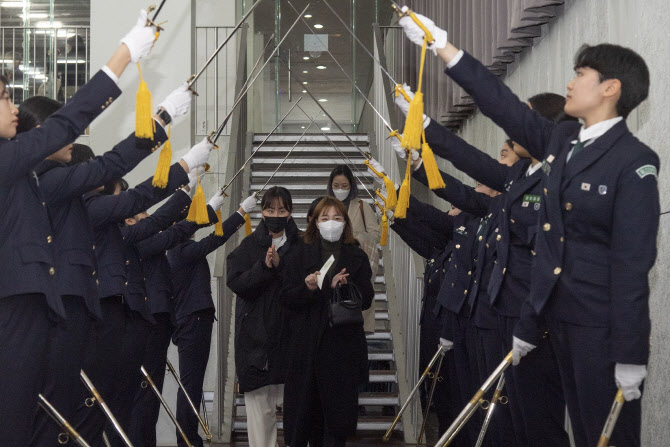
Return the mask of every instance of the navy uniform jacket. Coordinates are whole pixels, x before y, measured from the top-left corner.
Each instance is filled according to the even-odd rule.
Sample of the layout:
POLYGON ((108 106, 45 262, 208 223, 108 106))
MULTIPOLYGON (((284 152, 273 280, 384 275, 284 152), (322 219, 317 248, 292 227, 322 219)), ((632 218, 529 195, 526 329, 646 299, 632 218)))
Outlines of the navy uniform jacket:
POLYGON ((154 315, 160 313, 172 313, 173 307, 173 295, 170 267, 166 255, 166 251, 186 241, 200 228, 216 223, 217 219, 216 214, 212 208, 208 206, 210 223, 202 225, 185 220, 181 220, 167 229, 136 244, 135 248, 141 260, 141 264, 144 275, 144 285, 148 299, 150 314, 154 315))
POLYGON ((150 140, 137 139, 133 133, 110 151, 89 161, 71 166, 52 160, 44 160, 36 169, 40 184, 40 189, 46 202, 51 221, 56 262, 55 267, 59 273, 56 277, 58 294, 62 296, 68 295, 84 297, 89 311, 98 318, 102 318, 96 281, 97 267, 94 250, 95 241, 93 231, 88 219, 82 195, 110 181, 122 176, 131 170, 143 159, 150 154, 150 140))
MULTIPOLYGON (((530 293, 530 285, 532 257, 543 188, 544 174, 540 169, 527 178, 526 173, 531 163, 530 159, 520 160, 511 167, 500 163, 485 153, 470 145, 463 140, 432 120, 430 125, 426 128, 426 138, 437 155, 450 161, 458 169, 491 188, 501 192, 504 197, 502 204, 506 212, 505 218, 500 218, 498 237, 496 235, 497 258, 488 287, 488 292, 491 302, 499 313, 505 316, 519 318, 522 304, 530 293)), ((459 192, 459 199, 452 202, 458 207, 479 217, 487 212, 483 205, 492 199, 487 195, 468 190, 459 192)), ((457 189, 453 185, 448 184, 447 188, 457 189)))
POLYGON ((145 276, 138 246, 142 241, 149 239, 172 225, 175 221, 180 219, 185 207, 191 202, 188 194, 178 189, 155 213, 133 225, 126 225, 120 228, 128 261, 126 269, 127 279, 124 295, 129 308, 139 313, 149 322, 155 323, 149 310, 148 295, 145 285, 145 276))
MULTIPOLYGON (((90 223, 94 227, 97 262, 98 266, 99 294, 100 298, 124 294, 127 280, 127 268, 130 264, 121 230, 119 226, 123 224, 125 218, 132 217, 164 199, 180 187, 188 183, 188 177, 184 169, 177 162, 170 167, 168 186, 164 189, 154 188, 151 183, 152 177, 133 188, 116 195, 106 195, 95 192, 87 194, 84 198, 90 223)), ((144 239, 153 233, 148 232, 140 235, 140 227, 134 230, 129 231, 126 240, 131 243, 144 239)), ((157 142, 162 144, 163 140, 157 142)))
POLYGON ((13 140, 0 142, 0 207, 3 211, 0 226, 0 298, 24 294, 40 293, 45 295, 50 308, 64 318, 65 313, 55 280, 58 273, 55 266, 53 239, 46 203, 38 186, 39 181, 33 169, 48 156, 75 140, 85 129, 121 92, 114 82, 103 72, 99 72, 78 91, 68 103, 50 117, 39 127, 18 135, 13 140))
POLYGON ((632 135, 622 120, 566 164, 567 155, 579 133, 580 125, 574 122, 555 124, 528 108, 495 76, 467 53, 458 64, 446 72, 474 98, 480 109, 536 158, 543 161, 543 169, 547 175, 543 192, 532 273, 530 303, 536 314, 545 311, 550 316, 575 324, 593 327, 609 327, 611 332, 610 357, 613 362, 628 364, 646 364, 648 360, 650 327, 648 274, 656 259, 656 241, 660 211, 657 175, 660 163, 657 155, 632 135))
POLYGON ((189 240, 168 251, 167 255, 171 270, 171 275, 175 299, 175 318, 178 323, 184 318, 197 311, 215 308, 211 294, 211 273, 206 256, 224 244, 244 223, 244 217, 238 212, 234 212, 223 224, 223 236, 217 236, 213 233, 199 241, 189 240))

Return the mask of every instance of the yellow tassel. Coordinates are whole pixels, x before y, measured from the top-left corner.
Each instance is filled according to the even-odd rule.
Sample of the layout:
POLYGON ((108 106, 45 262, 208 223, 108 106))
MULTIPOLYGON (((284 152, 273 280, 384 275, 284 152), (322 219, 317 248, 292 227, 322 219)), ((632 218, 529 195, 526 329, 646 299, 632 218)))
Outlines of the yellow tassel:
POLYGON ((386 202, 386 207, 393 210, 397 203, 397 195, 394 182, 386 175, 383 179, 387 195, 386 202))
POLYGON ((388 220, 386 214, 384 213, 382 217, 382 227, 380 244, 381 246, 385 246, 387 245, 388 237, 388 231, 389 229, 388 224, 388 220))
POLYGON ((168 126, 168 138, 160 152, 159 158, 152 183, 153 187, 165 188, 168 183, 169 172, 171 164, 172 155, 170 139, 171 126, 168 126))
POLYGON ((155 122, 152 117, 152 97, 145 81, 144 81, 139 63, 137 63, 140 77, 140 82, 136 97, 136 120, 135 135, 139 138, 145 138, 153 140, 155 128, 155 122))
POLYGON ((410 188, 412 164, 411 157, 408 157, 408 161, 407 166, 405 177, 400 188, 399 194, 397 202, 395 209, 394 214, 396 218, 406 218, 406 211, 409 206, 410 188))
POLYGON ((421 145, 421 136, 423 132, 423 95, 421 91, 426 49, 428 41, 424 37, 421 53, 419 79, 416 93, 410 103, 402 139, 401 146, 406 149, 411 149, 418 150, 421 145))
POLYGON ((432 150, 426 141, 424 135, 424 141, 422 145, 422 158, 428 182, 429 189, 438 189, 443 188, 446 186, 440 173, 432 150))
POLYGON ((215 224, 215 230, 214 234, 217 236, 222 236, 224 235, 222 223, 222 218, 221 211, 217 209, 216 214, 217 218, 217 222, 215 224))
POLYGON ((244 225, 245 229, 245 235, 248 236, 252 234, 252 228, 251 224, 250 215, 247 213, 246 212, 244 217, 245 223, 244 225))
POLYGON ((190 206, 188 215, 187 216, 187 221, 194 222, 200 225, 209 224, 209 218, 206 201, 203 189, 200 183, 200 181, 198 178, 198 183, 196 191, 193 197, 191 206, 190 206))

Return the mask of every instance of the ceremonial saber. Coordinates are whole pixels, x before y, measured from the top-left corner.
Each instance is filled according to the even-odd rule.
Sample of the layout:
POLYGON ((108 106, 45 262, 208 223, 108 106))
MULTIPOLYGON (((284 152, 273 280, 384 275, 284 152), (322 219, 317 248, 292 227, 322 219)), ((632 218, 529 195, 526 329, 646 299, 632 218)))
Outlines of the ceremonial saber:
POLYGON ((433 398, 437 383, 443 379, 439 375, 445 355, 444 353, 440 358, 438 365, 433 375, 431 388, 429 392, 429 398, 426 406, 426 410, 417 440, 417 444, 422 444, 422 440, 425 430, 426 424, 433 398))
MULTIPOLYGON (((186 398, 197 418, 201 426, 202 427, 208 443, 211 443, 213 437, 210 431, 208 424, 201 417, 198 410, 195 406, 192 400, 187 392, 178 375, 175 369, 169 360, 167 360, 167 367, 169 371, 173 376, 177 382, 179 387, 184 394, 186 398)), ((203 410, 206 412, 206 409, 203 410)))
POLYGON ((71 439, 82 447, 91 447, 68 422, 52 405, 42 394, 38 394, 38 403, 45 411, 61 428, 64 432, 59 433, 57 440, 59 444, 64 445, 71 439))
POLYGON ((254 82, 262 72, 272 58, 279 49, 281 45, 291 32, 307 9, 309 8, 310 4, 308 3, 279 42, 261 68, 251 81, 240 94, 222 123, 216 131, 212 133, 214 137, 209 139, 212 144, 213 144, 217 141, 236 107, 239 104, 254 82))
POLYGON ((292 111, 298 104, 302 98, 301 96, 277 124, 269 134, 265 138, 261 143, 251 154, 244 163, 238 170, 228 183, 221 188, 221 192, 225 194, 225 192, 236 178, 244 169, 249 162, 253 157, 268 140, 283 122, 292 111))
POLYGON ((504 372, 512 363, 513 352, 510 351, 505 358, 496 368, 492 374, 488 378, 461 412, 456 419, 438 441, 434 447, 443 447, 449 445, 457 434, 472 416, 482 403, 484 394, 490 389, 493 384, 504 372))
POLYGON ((152 379, 147 372, 143 366, 141 366, 141 371, 145 377, 148 383, 157 397, 170 418, 180 433, 181 437, 185 442, 188 447, 193 447, 186 435, 181 427, 158 389, 152 379))
POLYGON ((597 447, 608 447, 613 431, 625 401, 622 390, 623 389, 619 388, 616 395, 612 406, 600 437, 597 447))
MULTIPOLYGON (((219 46, 209 58, 206 62, 204 66, 199 70, 197 74, 191 76, 187 81, 188 88, 190 89, 193 85, 203 73, 215 58, 221 50, 229 41, 236 32, 242 25, 254 10, 261 2, 257 1, 242 18, 233 29, 223 42, 219 46)), ((164 4, 165 0, 163 0, 164 4)))
MULTIPOLYGON (((349 158, 324 132, 320 130, 322 134, 335 149, 340 153, 344 160, 350 164, 357 172, 360 175, 362 175, 361 171, 358 168, 349 158)), ((375 197, 369 190, 363 182, 359 176, 355 176, 361 185, 368 194, 374 201, 375 197)), ((313 118, 306 113, 301 107, 298 107, 308 119, 310 119, 311 123, 316 124, 313 118)))
MULTIPOLYGON (((361 90, 347 72, 338 61, 330 51, 326 47, 326 51, 331 57, 336 64, 341 70, 355 89, 357 90, 367 103, 379 117, 390 132, 393 132, 393 129, 388 122, 367 97, 361 90)), ((321 42, 317 35, 310 26, 301 15, 301 18, 312 34, 321 42)), ((295 10, 297 11, 290 1, 288 1, 289 5, 295 10)), ((307 90, 304 86, 303 84, 303 89, 307 90)), ((325 0, 324 2, 330 7, 325 0)), ((333 118, 328 115, 331 119, 333 118)), ((291 72, 293 76, 295 75, 291 72)), ((301 81, 298 79, 299 83, 301 81)), ((286 67, 290 70, 290 68, 286 67)))
POLYGON ((133 445, 128 437, 114 416, 106 403, 89 378, 83 370, 80 370, 80 376, 82 381, 89 390, 93 396, 93 397, 86 399, 85 406, 92 407, 96 401, 109 421, 114 427, 124 442, 127 447, 133 447, 133 445))
POLYGON ((488 410, 483 424, 475 447, 481 447, 482 444, 496 406, 497 406, 498 402, 503 405, 507 403, 508 400, 507 397, 501 395, 505 382, 504 374, 501 375, 488 408, 481 407, 488 410))
POLYGON ((261 192, 263 192, 269 183, 275 175, 279 170, 283 164, 288 158, 292 152, 299 143, 304 136, 307 131, 311 126, 311 122, 303 132, 300 136, 296 142, 286 155, 272 174, 260 190, 253 194, 257 199, 261 192))
POLYGON ((166 2, 166 0, 162 0, 162 1, 157 10, 156 11, 156 12, 151 20, 152 22, 156 22, 155 21, 158 15, 162 9, 164 5, 166 2))
POLYGON ((409 405, 414 396, 418 391, 421 385, 425 379, 429 374, 432 368, 440 357, 444 355, 444 348, 440 345, 437 351, 425 369, 418 382, 414 387, 389 428, 386 432, 382 438, 384 442, 388 441, 395 427, 399 421, 402 415, 409 405))

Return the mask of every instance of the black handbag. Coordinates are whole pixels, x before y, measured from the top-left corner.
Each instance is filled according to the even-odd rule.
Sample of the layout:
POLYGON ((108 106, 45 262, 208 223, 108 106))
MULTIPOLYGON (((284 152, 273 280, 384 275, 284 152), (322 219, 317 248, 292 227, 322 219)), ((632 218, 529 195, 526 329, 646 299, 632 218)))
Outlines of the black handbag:
POLYGON ((364 321, 362 310, 362 299, 361 294, 356 285, 352 283, 340 285, 333 290, 330 304, 329 317, 329 323, 331 327, 338 327, 350 325, 363 325, 364 321))

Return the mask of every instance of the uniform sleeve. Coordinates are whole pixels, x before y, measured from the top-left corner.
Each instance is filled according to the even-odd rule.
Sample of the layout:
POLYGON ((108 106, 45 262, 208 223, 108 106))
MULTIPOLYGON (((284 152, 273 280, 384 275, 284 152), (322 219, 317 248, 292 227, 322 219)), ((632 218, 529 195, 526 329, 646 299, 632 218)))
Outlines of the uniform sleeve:
POLYGON ((137 243, 156 234, 160 231, 167 229, 173 223, 180 220, 185 204, 187 207, 190 202, 189 195, 179 189, 152 215, 140 221, 133 225, 127 225, 122 228, 122 233, 125 244, 132 245, 137 243))
POLYGON ((227 220, 223 222, 223 236, 218 236, 213 233, 199 241, 182 246, 178 253, 179 263, 184 264, 188 264, 193 263, 205 257, 210 253, 214 251, 224 244, 244 223, 244 218, 238 212, 234 212, 227 220))
POLYGON ((137 251, 143 259, 163 253, 188 240, 200 227, 198 224, 183 220, 161 232, 143 240, 136 244, 137 251))
POLYGON ((414 251, 424 258, 429 259, 434 250, 446 246, 446 237, 444 243, 435 237, 436 235, 422 223, 418 222, 408 215, 405 219, 396 218, 390 228, 414 251))
POLYGON ((87 212, 92 226, 96 227, 116 222, 121 222, 125 219, 146 210, 167 197, 180 187, 188 183, 188 176, 179 163, 175 163, 170 167, 168 186, 164 189, 152 187, 153 176, 133 188, 116 195, 100 195, 91 200, 87 201, 87 212))
POLYGON ((613 213, 612 237, 610 250, 611 336, 611 352, 614 362, 628 364, 647 364, 649 356, 650 319, 649 312, 649 288, 648 275, 655 262, 657 251, 656 246, 660 215, 660 208, 657 175, 659 165, 658 156, 640 157, 634 164, 630 164, 618 182, 613 213))
MULTIPOLYGON (((491 198, 485 194, 477 192, 473 187, 467 186, 449 174, 439 171, 445 183, 446 187, 432 190, 437 196, 447 201, 461 210, 477 216, 485 216, 488 212, 488 208, 491 198)), ((413 172, 413 177, 423 184, 427 186, 428 182, 423 163, 418 169, 413 172)))
MULTIPOLYGON (((147 140, 136 138, 133 133, 117 145, 110 151, 89 161, 71 166, 52 169, 40 176, 40 187, 47 202, 53 204, 62 201, 67 201, 80 196, 92 190, 124 175, 129 172, 141 161, 152 153, 147 146, 147 140)), ((167 137, 161 126, 157 126, 154 141, 161 146, 167 137)))
POLYGON ((261 295, 260 291, 279 274, 277 269, 269 268, 265 265, 265 255, 259 259, 249 259, 247 239, 228 255, 226 263, 227 269, 227 278, 226 285, 237 295, 244 299, 253 299, 261 295))
POLYGON ((426 138, 435 154, 451 162, 457 169, 494 190, 502 191, 510 168, 477 148, 469 144, 432 119, 430 124, 425 130, 426 138))
POLYGON ((26 174, 37 166, 43 159, 76 140, 99 114, 121 94, 120 90, 112 80, 104 73, 99 72, 87 83, 61 108, 44 121, 40 126, 17 135, 14 139, 1 144, 2 157, 0 157, 0 184, 7 185, 26 174))
POLYGON ((555 124, 531 109, 523 102, 496 76, 466 51, 461 60, 452 68, 444 71, 450 77, 471 96, 483 114, 491 119, 509 135, 511 139, 527 149, 532 156, 541 161, 545 158, 545 151, 555 124))

